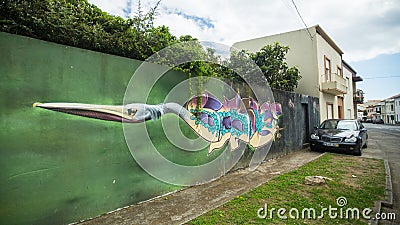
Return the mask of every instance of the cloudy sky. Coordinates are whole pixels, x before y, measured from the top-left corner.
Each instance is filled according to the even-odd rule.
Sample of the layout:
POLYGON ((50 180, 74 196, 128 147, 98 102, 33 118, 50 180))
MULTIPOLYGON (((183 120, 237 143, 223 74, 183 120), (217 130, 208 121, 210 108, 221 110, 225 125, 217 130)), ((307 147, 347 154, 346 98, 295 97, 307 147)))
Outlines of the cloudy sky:
MULTIPOLYGON (((295 5, 308 27, 319 24, 345 53, 343 57, 365 80, 357 85, 366 92, 367 99, 384 99, 400 92, 400 0, 328 0, 323 1, 319 0, 253 0, 249 1, 237 0, 162 0, 156 22, 157 25, 167 25, 173 34, 177 36, 188 34, 203 41, 211 41, 231 45, 235 42, 304 28, 305 27, 296 10, 295 5)), ((124 17, 136 14, 137 0, 122 0, 88 0, 108 13, 124 17)), ((142 7, 144 11, 155 5, 156 1, 152 0, 146 1, 142 0, 142 7)))

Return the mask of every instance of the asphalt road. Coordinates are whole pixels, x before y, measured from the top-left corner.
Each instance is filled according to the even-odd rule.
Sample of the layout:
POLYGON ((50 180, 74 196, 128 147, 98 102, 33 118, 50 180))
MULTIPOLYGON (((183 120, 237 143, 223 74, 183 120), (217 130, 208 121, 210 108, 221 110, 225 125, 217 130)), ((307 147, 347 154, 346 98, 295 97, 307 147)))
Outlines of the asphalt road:
POLYGON ((392 178, 393 190, 394 203, 393 210, 388 210, 396 213, 396 221, 389 224, 400 224, 400 158, 400 126, 385 125, 379 124, 374 124, 364 123, 364 126, 367 128, 369 137, 368 146, 363 152, 363 157, 386 159, 388 160, 392 178))

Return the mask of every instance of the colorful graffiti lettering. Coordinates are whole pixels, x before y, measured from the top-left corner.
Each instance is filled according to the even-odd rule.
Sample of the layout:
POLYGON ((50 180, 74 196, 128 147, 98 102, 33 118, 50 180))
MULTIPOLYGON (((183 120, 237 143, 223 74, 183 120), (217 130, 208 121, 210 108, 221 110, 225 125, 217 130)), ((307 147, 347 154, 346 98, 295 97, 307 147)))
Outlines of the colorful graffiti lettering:
POLYGON ((266 102, 260 105, 252 98, 245 98, 241 99, 239 95, 229 100, 225 98, 223 103, 211 94, 205 91, 201 96, 191 98, 184 106, 174 103, 164 103, 156 105, 152 105, 136 103, 120 106, 98 105, 71 103, 34 103, 33 107, 38 107, 46 109, 80 116, 111 121, 117 121, 131 123, 139 123, 151 119, 155 120, 168 113, 172 113, 177 115, 189 125, 197 134, 210 143, 209 149, 209 153, 224 146, 228 140, 232 151, 238 148, 240 140, 247 143, 253 147, 257 148, 266 144, 273 140, 279 129, 278 124, 278 118, 282 114, 281 105, 277 103, 266 102))

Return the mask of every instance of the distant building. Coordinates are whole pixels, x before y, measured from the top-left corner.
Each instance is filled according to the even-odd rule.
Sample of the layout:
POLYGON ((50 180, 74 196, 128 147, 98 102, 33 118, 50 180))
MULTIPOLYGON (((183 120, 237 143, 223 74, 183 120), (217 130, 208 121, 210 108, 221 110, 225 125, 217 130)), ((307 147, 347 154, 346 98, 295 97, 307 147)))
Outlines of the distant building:
MULTIPOLYGON (((357 105, 358 109, 358 113, 360 110, 368 112, 366 117, 364 117, 364 113, 362 119, 364 121, 369 120, 374 121, 377 119, 381 119, 383 120, 385 124, 400 124, 400 94, 391 97, 383 100, 369 100, 365 103, 357 105)), ((358 119, 360 115, 361 114, 358 114, 358 119)))
POLYGON ((366 120, 366 116, 364 116, 364 112, 365 108, 364 108, 363 104, 358 104, 356 105, 357 109, 357 117, 355 117, 359 120, 364 121, 366 120))
POLYGON ((386 119, 385 121, 386 115, 386 104, 385 100, 383 100, 380 102, 381 106, 381 117, 385 123, 386 119))
POLYGON ((396 124, 400 123, 400 94, 398 94, 396 95, 381 101, 385 103, 384 111, 382 114, 382 118, 386 124, 396 124))
POLYGON ((395 124, 395 115, 394 102, 394 98, 389 98, 383 101, 385 101, 385 114, 383 115, 383 119, 386 125, 387 124, 395 124))
POLYGON ((345 118, 352 119, 356 117, 357 113, 354 105, 353 92, 357 90, 355 83, 362 80, 350 66, 342 60, 342 56, 343 52, 318 24, 307 29, 303 29, 249 40, 238 42, 232 46, 240 50, 244 49, 252 52, 256 52, 266 45, 277 42, 283 45, 289 46, 290 50, 287 55, 287 62, 289 66, 296 66, 298 67, 302 77, 295 92, 319 98, 320 121, 330 118, 345 118))
POLYGON ((382 111, 381 100, 366 100, 368 101, 362 104, 358 104, 358 107, 363 109, 363 115, 362 120, 365 121, 369 120, 370 121, 377 119, 377 115, 379 112, 379 108, 381 109, 380 113, 381 115, 382 111), (367 114, 365 115, 364 116, 364 112, 365 110, 367 114))
POLYGON ((379 102, 377 102, 374 106, 374 113, 372 117, 372 119, 373 121, 378 119, 382 119, 382 107, 384 107, 384 103, 381 101, 379 102))
POLYGON ((396 94, 398 95, 393 96, 395 109, 395 122, 396 124, 400 124, 400 94, 396 94))
POLYGON ((357 113, 357 104, 362 103, 364 99, 364 95, 363 91, 356 88, 356 82, 359 82, 364 80, 359 76, 357 76, 357 72, 346 62, 344 60, 342 61, 343 65, 343 77, 346 77, 349 84, 348 92, 353 94, 345 94, 344 96, 345 106, 349 106, 353 105, 353 109, 352 110, 348 108, 345 115, 345 118, 358 118, 357 113), (350 114, 353 113, 353 115, 350 114))

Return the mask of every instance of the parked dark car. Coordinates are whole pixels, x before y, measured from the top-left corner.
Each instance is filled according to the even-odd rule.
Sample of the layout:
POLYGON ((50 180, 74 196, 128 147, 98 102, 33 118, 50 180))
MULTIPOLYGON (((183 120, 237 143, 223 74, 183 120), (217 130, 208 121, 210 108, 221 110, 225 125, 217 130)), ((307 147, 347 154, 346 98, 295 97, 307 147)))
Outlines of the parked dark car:
POLYGON ((372 122, 375 124, 384 124, 384 123, 383 119, 377 119, 372 122))
POLYGON ((315 132, 311 135, 310 140, 310 144, 311 150, 316 151, 332 150, 337 151, 351 151, 354 155, 361 156, 363 147, 367 147, 368 136, 366 128, 357 120, 330 119, 324 121, 320 126, 315 128, 315 132))

